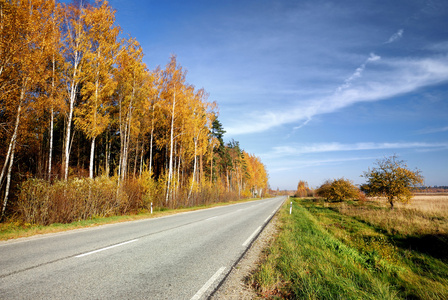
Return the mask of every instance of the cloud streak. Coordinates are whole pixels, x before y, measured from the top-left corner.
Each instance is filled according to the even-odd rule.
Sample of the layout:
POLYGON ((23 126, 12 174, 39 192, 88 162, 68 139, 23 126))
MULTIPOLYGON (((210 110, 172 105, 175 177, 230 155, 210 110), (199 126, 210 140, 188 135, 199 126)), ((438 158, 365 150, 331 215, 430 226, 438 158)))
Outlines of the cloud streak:
POLYGON ((377 143, 369 142, 362 143, 345 144, 339 143, 323 143, 304 145, 284 146, 274 147, 272 153, 267 155, 276 157, 283 156, 296 156, 306 154, 322 153, 326 152, 361 151, 372 150, 395 149, 448 149, 448 143, 436 143, 414 142, 377 143))
POLYGON ((394 42, 397 41, 397 40, 402 38, 404 31, 403 29, 399 29, 398 31, 391 36, 388 40, 388 41, 385 42, 385 44, 389 44, 394 42))
POLYGON ((283 110, 271 111, 261 111, 253 112, 241 121, 236 120, 226 127, 228 134, 233 135, 254 133, 266 131, 274 127, 296 122, 309 120, 318 115, 332 113, 357 103, 378 101, 388 99, 395 96, 413 92, 425 87, 442 83, 448 81, 448 56, 435 56, 427 58, 402 59, 382 58, 372 53, 365 63, 358 68, 345 82, 342 86, 338 87, 335 92, 328 91, 326 96, 315 98, 300 99, 296 101, 296 105, 287 107, 283 110), (365 73, 365 64, 376 61, 376 69, 365 73), (364 76, 354 84, 353 82, 356 78, 360 78, 364 72, 364 76))
POLYGON ((372 53, 371 53, 368 59, 359 67, 356 70, 350 77, 345 80, 344 84, 340 86, 337 88, 337 92, 340 92, 345 89, 349 88, 354 80, 361 77, 366 67, 367 63, 377 61, 381 59, 381 57, 372 53))
POLYGON ((438 128, 436 128, 425 129, 418 131, 418 134, 430 134, 435 133, 444 132, 448 131, 448 126, 444 127, 438 128))
POLYGON ((325 165, 338 164, 347 162, 351 162, 367 160, 373 160, 379 157, 368 156, 370 157, 352 157, 346 158, 324 159, 318 159, 312 160, 308 159, 304 160, 289 160, 287 166, 281 166, 270 169, 271 173, 281 172, 303 168, 315 167, 325 165))

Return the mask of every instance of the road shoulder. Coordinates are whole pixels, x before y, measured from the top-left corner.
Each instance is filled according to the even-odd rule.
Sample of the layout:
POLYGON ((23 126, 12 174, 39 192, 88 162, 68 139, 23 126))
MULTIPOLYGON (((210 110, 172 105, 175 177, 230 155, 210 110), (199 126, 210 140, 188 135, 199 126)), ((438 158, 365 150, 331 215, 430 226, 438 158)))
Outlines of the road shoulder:
POLYGON ((239 262, 232 270, 220 287, 209 299, 253 299, 258 297, 251 284, 250 276, 255 272, 263 257, 263 252, 271 243, 275 237, 278 230, 277 225, 277 216, 274 216, 261 233, 257 239, 239 262))

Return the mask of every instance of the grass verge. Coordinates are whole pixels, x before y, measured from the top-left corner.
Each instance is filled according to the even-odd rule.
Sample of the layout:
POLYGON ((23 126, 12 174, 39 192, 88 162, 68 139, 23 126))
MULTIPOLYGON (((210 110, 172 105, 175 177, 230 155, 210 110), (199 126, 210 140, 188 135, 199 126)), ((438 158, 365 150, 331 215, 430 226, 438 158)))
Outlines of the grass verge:
POLYGON ((304 199, 294 201, 293 214, 289 216, 289 207, 285 207, 281 210, 279 218, 281 226, 279 235, 274 243, 267 251, 265 260, 253 276, 253 281, 261 297, 274 299, 278 298, 303 299, 448 299, 448 267, 444 258, 436 257, 395 244, 394 237, 389 235, 387 231, 350 216, 342 214, 335 208, 319 202, 304 199))
POLYGON ((147 211, 143 211, 137 214, 132 214, 119 216, 103 217, 92 218, 87 220, 82 220, 65 224, 56 223, 46 226, 14 221, 8 221, 0 224, 0 241, 32 236, 42 234, 54 233, 76 229, 99 226, 109 224, 138 220, 143 219, 154 218, 171 215, 179 213, 214 207, 227 205, 251 201, 257 200, 259 199, 242 199, 244 200, 233 201, 222 203, 214 203, 207 205, 202 205, 193 207, 176 209, 156 208, 153 212, 153 214, 147 211))

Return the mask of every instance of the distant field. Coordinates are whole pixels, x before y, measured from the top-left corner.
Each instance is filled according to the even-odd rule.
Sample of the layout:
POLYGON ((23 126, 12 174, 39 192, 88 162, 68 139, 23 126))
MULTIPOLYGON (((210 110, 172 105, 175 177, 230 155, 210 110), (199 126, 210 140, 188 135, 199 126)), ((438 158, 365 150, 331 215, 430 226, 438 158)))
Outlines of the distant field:
POLYGON ((381 199, 371 199, 365 202, 337 203, 328 203, 314 199, 294 199, 293 214, 289 216, 289 208, 285 205, 279 216, 281 231, 275 243, 268 249, 265 260, 252 279, 262 297, 271 298, 340 299, 448 299, 448 195, 419 195, 409 204, 398 204, 394 210, 390 210, 388 203, 381 199))
POLYGON ((448 235, 448 195, 433 194, 431 195, 417 195, 408 204, 400 203, 395 204, 396 209, 390 211, 389 205, 385 199, 371 199, 362 204, 354 205, 335 205, 340 213, 351 216, 369 223, 372 225, 377 226, 391 234, 416 235, 448 235))

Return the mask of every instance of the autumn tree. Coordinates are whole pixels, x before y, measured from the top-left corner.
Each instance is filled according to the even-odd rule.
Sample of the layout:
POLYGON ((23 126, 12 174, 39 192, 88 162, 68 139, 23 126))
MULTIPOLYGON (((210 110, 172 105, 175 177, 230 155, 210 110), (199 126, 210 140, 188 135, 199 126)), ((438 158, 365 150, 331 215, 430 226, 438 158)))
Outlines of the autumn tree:
POLYGON ((53 156, 55 115, 64 111, 65 107, 63 88, 64 90, 63 81, 64 61, 61 50, 62 46, 62 38, 61 33, 62 21, 62 6, 54 1, 45 1, 48 7, 43 10, 43 20, 47 20, 48 24, 42 31, 46 38, 46 42, 44 57, 47 66, 43 75, 41 102, 37 105, 49 113, 49 126, 48 130, 49 136, 47 171, 47 176, 50 181, 52 178, 53 156))
POLYGON ((295 195, 297 197, 306 197, 312 195, 312 191, 309 187, 307 182, 305 181, 300 180, 298 184, 297 189, 295 195))
POLYGON ((410 170, 404 161, 398 159, 398 156, 394 155, 393 156, 385 158, 376 162, 377 167, 370 169, 366 172, 364 172, 363 177, 367 179, 367 183, 361 186, 361 190, 365 192, 367 196, 379 196, 386 197, 392 209, 394 208, 394 203, 398 201, 403 202, 408 202, 412 197, 411 188, 421 184, 424 182, 424 178, 421 174, 421 170, 415 169, 414 171, 410 170))
POLYGON ((245 197, 264 195, 267 188, 268 175, 265 167, 259 158, 244 151, 237 142, 224 143, 224 129, 217 117, 218 111, 216 103, 209 101, 207 92, 186 82, 186 73, 173 54, 164 69, 158 68, 150 72, 143 62, 143 50, 135 38, 121 39, 119 26, 115 24, 115 13, 105 0, 66 2, 62 4, 55 0, 29 0, 25 1, 0 1, 0 191, 3 216, 11 189, 22 181, 30 179, 31 186, 33 177, 49 179, 45 184, 52 185, 57 178, 54 169, 60 168, 64 186, 68 186, 68 173, 82 177, 93 177, 103 165, 107 174, 115 173, 118 177, 106 178, 118 186, 116 194, 125 194, 127 185, 138 172, 146 174, 131 183, 142 182, 142 178, 149 179, 151 188, 160 193, 160 205, 174 206, 228 199, 237 195, 245 197))
POLYGON ((138 135, 140 130, 140 118, 137 118, 137 115, 141 115, 144 108, 144 101, 146 96, 145 81, 147 77, 147 71, 146 66, 143 62, 143 52, 139 43, 134 39, 128 39, 124 45, 117 58, 117 65, 115 73, 115 77, 117 81, 117 89, 114 96, 115 98, 117 113, 116 119, 120 136, 120 148, 119 169, 118 171, 120 180, 124 180, 128 172, 128 162, 132 137, 138 135))
POLYGON ((166 141, 169 149, 167 174, 166 183, 166 201, 167 203, 172 194, 173 187, 174 167, 174 153, 175 139, 181 134, 180 130, 182 126, 177 126, 181 120, 180 115, 181 115, 185 91, 186 87, 185 80, 186 73, 183 71, 181 66, 177 64, 176 57, 173 55, 162 74, 162 88, 161 95, 163 108, 166 112, 166 122, 168 122, 167 130, 169 134, 166 137, 166 141))
POLYGON ((268 177, 267 172, 264 165, 261 161, 259 157, 243 152, 243 158, 246 162, 246 174, 244 184, 246 188, 250 191, 252 197, 259 196, 257 197, 262 197, 265 190, 267 190, 268 177))
POLYGON ((63 164, 63 168, 64 180, 68 179, 69 162, 72 130, 72 125, 76 102, 78 98, 79 90, 83 81, 83 75, 82 70, 85 63, 84 53, 88 52, 89 47, 86 28, 85 17, 88 11, 92 8, 85 6, 81 0, 80 2, 76 3, 67 4, 63 6, 64 16, 63 39, 63 54, 69 66, 67 69, 66 80, 67 89, 68 93, 67 98, 67 104, 68 108, 64 143, 63 164))
POLYGON ((201 172, 197 172, 198 166, 198 157, 202 157, 208 149, 208 134, 212 121, 214 118, 214 111, 216 104, 207 102, 208 95, 203 88, 201 89, 195 93, 190 104, 191 115, 190 120, 190 128, 189 132, 190 140, 193 140, 194 147, 193 156, 193 172, 191 178, 189 197, 190 197, 196 182, 200 181, 197 175, 201 172))
MULTIPOLYGON (((50 24, 45 17, 48 10, 52 9, 54 2, 39 0, 32 1, 1 1, 0 6, 0 29, 1 33, 0 42, 0 66, 1 112, 6 118, 6 126, 11 134, 7 138, 8 142, 7 149, 0 177, 0 188, 6 179, 1 219, 3 218, 8 200, 11 181, 11 175, 18 143, 21 134, 20 129, 23 121, 29 121, 28 115, 24 115, 38 96, 37 86, 41 85, 45 68, 45 48, 49 38, 43 34, 47 31, 46 27, 50 24)), ((24 129, 23 134, 28 133, 24 129)))
POLYGON ((84 20, 86 28, 87 51, 84 54, 85 66, 81 71, 84 82, 81 91, 82 97, 82 101, 77 107, 75 111, 75 123, 91 140, 91 145, 89 171, 90 178, 93 178, 95 142, 96 138, 106 129, 110 122, 110 114, 111 96, 115 90, 116 82, 112 75, 112 70, 113 66, 119 46, 118 40, 119 28, 114 24, 115 20, 114 13, 106 1, 96 0, 96 6, 85 14, 84 20))
POLYGON ((325 181, 316 191, 316 194, 320 197, 325 198, 330 201, 340 201, 353 199, 357 199, 360 197, 359 190, 350 180, 343 178, 338 179, 325 181))

